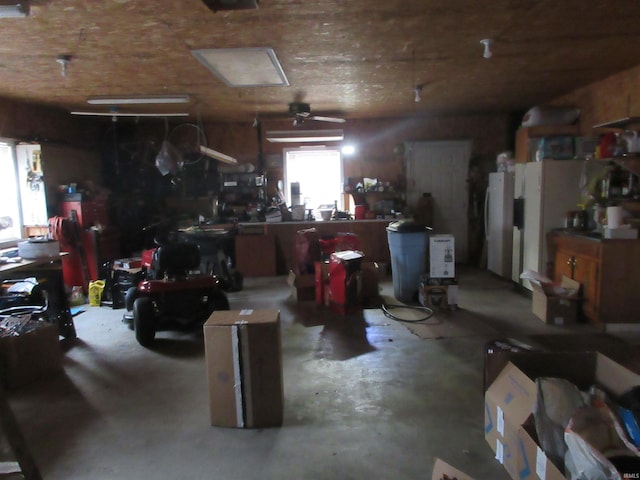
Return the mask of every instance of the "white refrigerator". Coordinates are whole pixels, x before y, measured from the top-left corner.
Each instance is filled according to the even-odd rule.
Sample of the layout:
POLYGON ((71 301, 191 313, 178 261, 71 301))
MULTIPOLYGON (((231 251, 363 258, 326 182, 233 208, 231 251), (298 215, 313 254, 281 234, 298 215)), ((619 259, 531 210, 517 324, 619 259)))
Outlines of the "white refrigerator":
POLYGON ((484 220, 485 224, 485 233, 487 248, 487 266, 488 270, 502 277, 511 278, 512 270, 513 213, 514 193, 514 174, 507 172, 495 172, 489 174, 489 182, 485 198, 484 220))
POLYGON ((522 271, 531 270, 546 276, 546 265, 549 260, 547 252, 546 234, 556 228, 563 228, 567 210, 576 210, 581 200, 580 182, 584 160, 544 160, 540 162, 528 162, 516 170, 516 184, 515 195, 524 198, 522 229, 513 228, 513 280, 531 291, 530 283, 519 278, 522 271))

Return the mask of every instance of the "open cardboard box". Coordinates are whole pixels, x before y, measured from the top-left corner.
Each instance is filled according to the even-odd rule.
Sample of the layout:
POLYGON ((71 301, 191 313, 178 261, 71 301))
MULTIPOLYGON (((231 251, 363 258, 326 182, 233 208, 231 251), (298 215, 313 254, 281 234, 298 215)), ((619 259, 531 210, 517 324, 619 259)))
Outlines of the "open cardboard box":
POLYGON ((597 385, 615 398, 633 386, 640 385, 640 376, 598 352, 526 352, 522 354, 514 354, 509 362, 491 384, 485 394, 485 438, 494 452, 496 458, 504 467, 514 480, 563 479, 559 468, 555 468, 540 449, 536 439, 527 423, 534 409, 537 399, 537 391, 535 379, 539 377, 555 377, 567 379, 575 384, 580 390, 586 390, 593 385, 597 385))
POLYGON ((532 301, 532 312, 545 323, 562 326, 576 323, 577 319, 580 287, 580 283, 563 275, 560 286, 554 283, 531 280, 531 286, 533 290, 532 301))
POLYGON ((474 480, 474 479, 438 458, 436 458, 433 469, 431 480, 474 480))

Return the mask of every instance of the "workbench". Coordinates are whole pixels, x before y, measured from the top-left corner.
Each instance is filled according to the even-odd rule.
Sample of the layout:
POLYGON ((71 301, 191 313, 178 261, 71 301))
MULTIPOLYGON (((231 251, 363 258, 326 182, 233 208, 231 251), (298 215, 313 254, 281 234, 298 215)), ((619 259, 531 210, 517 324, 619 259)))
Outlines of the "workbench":
POLYGON ((69 303, 64 286, 62 272, 62 257, 68 253, 62 252, 58 256, 33 259, 21 259, 17 261, 13 258, 8 258, 8 263, 0 264, 0 280, 5 280, 34 277, 43 285, 44 290, 48 292, 48 306, 47 311, 50 323, 58 323, 60 335, 67 339, 75 338, 76 334, 72 316, 70 312, 69 303))
MULTIPOLYGON (((245 235, 244 230, 250 230, 256 239, 251 242, 239 242, 251 245, 252 256, 263 255, 275 255, 275 266, 270 266, 269 270, 273 269, 275 275, 283 275, 288 273, 293 263, 296 231, 312 228, 316 229, 320 237, 342 233, 349 233, 357 235, 360 243, 360 250, 364 253, 366 261, 370 261, 389 264, 390 258, 386 228, 393 220, 385 219, 373 219, 371 220, 338 220, 326 221, 292 222, 241 223, 238 225, 239 231, 238 238, 245 235), (260 248, 260 238, 264 239, 264 248, 260 248)), ((237 262, 241 262, 239 258, 243 253, 242 249, 236 251, 237 262)))

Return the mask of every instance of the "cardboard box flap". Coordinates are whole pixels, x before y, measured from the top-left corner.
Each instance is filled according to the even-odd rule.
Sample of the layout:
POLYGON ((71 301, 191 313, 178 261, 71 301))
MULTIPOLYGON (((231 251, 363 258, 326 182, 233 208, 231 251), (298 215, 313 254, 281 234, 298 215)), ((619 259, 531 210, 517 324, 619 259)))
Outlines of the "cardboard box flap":
POLYGON ((243 324, 273 323, 278 321, 279 317, 279 311, 264 309, 244 309, 240 310, 214 311, 204 325, 205 328, 213 326, 225 326, 243 324))
MULTIPOLYGON (((486 395, 497 405, 504 416, 509 418, 513 424, 520 424, 525 421, 531 411, 533 411, 536 395, 536 390, 535 381, 530 378, 510 361, 489 388, 486 395)), ((499 425, 505 419, 494 419, 499 425)), ((498 426, 498 431, 502 430, 498 426)))
POLYGON ((436 458, 431 479, 434 480, 475 480, 469 476, 438 458, 436 458))
POLYGON ((640 385, 640 375, 624 367, 602 354, 598 353, 597 356, 595 377, 597 383, 611 394, 616 397, 620 396, 627 390, 634 386, 640 385))

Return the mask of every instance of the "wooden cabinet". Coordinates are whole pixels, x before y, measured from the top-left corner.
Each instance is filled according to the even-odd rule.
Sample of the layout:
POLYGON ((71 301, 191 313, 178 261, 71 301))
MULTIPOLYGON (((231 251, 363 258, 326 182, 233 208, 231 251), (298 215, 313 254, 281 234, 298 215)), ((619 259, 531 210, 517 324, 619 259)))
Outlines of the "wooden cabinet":
POLYGON ((549 237, 550 258, 554 259, 551 268, 552 278, 558 283, 564 274, 582 284, 582 313, 590 323, 603 327, 609 323, 631 323, 640 322, 640 268, 640 240, 606 240, 585 236, 551 232, 549 237))

